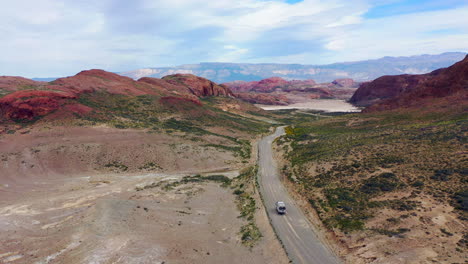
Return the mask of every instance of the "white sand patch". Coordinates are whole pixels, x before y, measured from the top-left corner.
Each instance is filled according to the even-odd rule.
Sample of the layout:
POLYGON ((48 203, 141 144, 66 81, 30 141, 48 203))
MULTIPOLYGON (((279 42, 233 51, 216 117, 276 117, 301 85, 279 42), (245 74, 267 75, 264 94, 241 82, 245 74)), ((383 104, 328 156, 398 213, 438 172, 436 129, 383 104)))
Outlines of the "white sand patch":
POLYGON ((300 109, 315 110, 329 112, 358 112, 362 111, 349 103, 343 100, 321 99, 317 99, 315 100, 311 100, 308 102, 300 103, 296 103, 284 106, 270 105, 263 105, 257 104, 256 106, 261 108, 265 110, 271 110, 294 109, 300 109))
POLYGON ((4 259, 3 261, 7 263, 8 262, 12 262, 17 260, 23 258, 23 255, 18 255, 20 254, 16 255, 10 256, 4 259))

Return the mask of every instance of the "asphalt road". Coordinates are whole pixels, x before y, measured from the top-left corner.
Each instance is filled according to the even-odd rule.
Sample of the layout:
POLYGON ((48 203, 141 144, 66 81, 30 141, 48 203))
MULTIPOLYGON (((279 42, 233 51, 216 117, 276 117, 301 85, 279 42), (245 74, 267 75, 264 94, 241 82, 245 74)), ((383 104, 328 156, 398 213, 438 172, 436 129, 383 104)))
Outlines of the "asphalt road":
POLYGON ((312 227, 304 214, 295 203, 281 182, 279 176, 279 172, 276 162, 273 157, 272 148, 272 144, 273 140, 284 133, 284 128, 278 128, 275 133, 262 139, 259 143, 259 178, 260 190, 272 225, 279 238, 282 242, 289 257, 295 264, 317 264, 340 263, 337 257, 332 253, 330 249, 323 244, 314 232, 312 227), (277 215, 275 208, 275 201, 284 201, 288 212, 284 215, 277 215))

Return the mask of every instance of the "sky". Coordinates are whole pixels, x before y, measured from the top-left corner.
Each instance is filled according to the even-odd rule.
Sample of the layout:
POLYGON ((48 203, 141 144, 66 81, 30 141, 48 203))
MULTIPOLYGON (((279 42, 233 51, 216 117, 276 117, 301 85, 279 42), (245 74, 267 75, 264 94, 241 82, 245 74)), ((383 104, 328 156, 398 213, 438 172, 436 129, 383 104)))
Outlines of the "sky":
POLYGON ((116 72, 152 67, 171 66, 204 62, 279 63, 320 64, 371 59, 387 56, 405 56, 423 54, 436 54, 452 51, 468 52, 468 0, 255 0, 98 0, 16 0, 3 2, 0 11, 0 51, 0 75, 9 75, 29 77, 53 77, 73 75, 82 70, 96 68, 116 72))

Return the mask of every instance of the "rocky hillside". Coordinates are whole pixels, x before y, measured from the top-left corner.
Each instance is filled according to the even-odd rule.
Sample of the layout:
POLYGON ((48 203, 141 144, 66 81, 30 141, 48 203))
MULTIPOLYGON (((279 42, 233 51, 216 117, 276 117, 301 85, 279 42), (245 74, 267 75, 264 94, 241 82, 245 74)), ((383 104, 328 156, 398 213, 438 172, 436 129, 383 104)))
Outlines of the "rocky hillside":
POLYGON ((271 105, 286 105, 304 100, 317 99, 341 99, 346 100, 350 98, 360 83, 348 78, 337 79, 330 83, 317 83, 313 80, 293 80, 289 81, 279 77, 272 77, 263 80, 246 82, 244 81, 235 81, 222 84, 232 90, 238 97, 251 103, 271 105))
POLYGON ((176 85, 181 86, 185 86, 190 92, 199 97, 214 96, 218 96, 233 97, 234 95, 230 90, 230 89, 224 86, 217 85, 217 84, 207 79, 189 74, 174 74, 176 75, 171 75, 163 77, 162 79, 167 82, 176 85))
POLYGON ((237 169, 252 161, 250 141, 260 134, 268 132, 270 114, 250 104, 232 97, 232 93, 228 88, 217 85, 208 80, 190 75, 173 75, 163 79, 145 78, 137 80, 100 70, 88 70, 71 77, 58 79, 52 82, 38 82, 18 77, 0 77, 0 138, 3 167, 0 171, 0 179, 18 183, 16 178, 28 182, 29 177, 47 174, 50 169, 53 175, 104 172, 112 170, 127 172, 182 170, 215 168, 220 169, 230 168, 237 169), (28 166, 27 172, 22 168, 27 160, 28 166), (16 156, 17 150, 25 155, 16 156), (36 155, 27 156, 30 150, 36 155), (60 153, 56 151, 59 144, 60 153), (23 150, 26 145, 30 148, 23 150))
POLYGON ((151 68, 139 69, 122 73, 124 75, 136 79, 143 77, 161 77, 177 73, 189 73, 206 78, 218 83, 230 82, 238 80, 249 81, 257 81, 274 76, 278 76, 288 80, 295 79, 303 80, 308 79, 313 79, 319 82, 330 82, 339 78, 350 78, 360 81, 369 81, 384 75, 411 74, 416 74, 427 73, 433 70, 451 65, 457 61, 461 60, 465 55, 464 53, 456 52, 433 55, 422 55, 406 57, 386 57, 374 60, 337 63, 325 65, 276 64, 270 63, 255 64, 235 63, 205 63, 185 65, 171 67, 151 68))
MULTIPOLYGON (((314 222, 323 222, 323 228, 328 230, 328 238, 338 246, 341 256, 349 263, 464 263, 466 256, 467 245, 468 193, 466 159, 467 148, 465 135, 467 124, 466 107, 455 104, 435 109, 404 109, 328 117, 317 121, 315 117, 298 112, 284 120, 292 125, 286 129, 286 135, 276 141, 276 149, 283 159, 279 167, 290 190, 314 222)), ((441 98, 435 98, 432 103, 437 104, 441 98)))
POLYGON ((95 110, 93 106, 82 102, 82 98, 92 95, 100 95, 107 94, 115 96, 148 96, 159 97, 162 104, 169 100, 176 100, 193 103, 195 105, 201 105, 200 98, 215 96, 233 97, 232 92, 227 88, 216 84, 206 79, 190 75, 178 75, 168 76, 163 79, 149 78, 143 78, 137 81, 120 75, 99 70, 88 70, 71 77, 61 78, 49 83, 35 81, 19 77, 0 77, 0 95, 4 95, 0 100, 0 115, 4 120, 31 121, 55 112, 57 116, 65 117, 75 115, 80 116, 89 114, 95 110))
MULTIPOLYGON (((365 111, 373 111, 393 109, 404 107, 427 105, 432 104, 432 99, 437 98, 445 98, 449 104, 459 101, 466 103, 468 87, 468 55, 463 60, 447 68, 436 70, 428 74, 418 75, 383 76, 371 82, 362 84, 353 96, 350 101, 354 104, 361 106, 370 106, 365 111)), ((444 101, 438 100, 438 104, 444 101)))

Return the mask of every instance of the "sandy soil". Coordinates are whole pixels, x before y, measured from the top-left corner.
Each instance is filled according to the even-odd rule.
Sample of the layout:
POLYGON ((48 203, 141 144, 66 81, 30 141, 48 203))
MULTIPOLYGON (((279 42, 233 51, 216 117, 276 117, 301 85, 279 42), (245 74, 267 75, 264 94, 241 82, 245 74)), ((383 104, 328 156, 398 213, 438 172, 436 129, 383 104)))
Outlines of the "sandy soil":
POLYGON ((343 100, 325 99, 314 99, 307 102, 296 103, 284 106, 260 105, 256 105, 265 110, 271 110, 292 109, 299 109, 318 110, 328 112, 358 112, 361 110, 343 100))
POLYGON ((174 135, 155 134, 142 131, 120 130, 105 128, 54 128, 54 130, 31 131, 24 134, 7 135, 0 139, 0 257, 0 263, 232 263, 289 263, 280 243, 276 239, 262 208, 257 211, 258 225, 264 236, 256 247, 250 249, 241 244, 239 230, 246 223, 239 216, 232 190, 213 183, 193 183, 179 186, 171 190, 160 187, 150 188, 138 191, 142 187, 160 182, 174 181, 190 173, 227 171, 225 176, 236 177, 238 169, 247 165, 230 153, 218 149, 202 147, 208 142, 222 144, 227 143, 216 137, 207 137, 201 142, 174 135), (115 161, 124 164, 127 169, 117 166, 105 166, 115 161), (157 166, 141 167, 153 161, 157 166))
POLYGON ((15 186, 15 188, 23 184, 28 184, 32 181, 39 182, 45 179, 53 179, 85 174, 96 174, 114 172, 128 173, 163 172, 188 171, 193 172, 209 170, 218 170, 244 167, 241 161, 230 152, 211 147, 203 146, 209 143, 227 145, 232 144, 225 139, 214 136, 206 136, 201 139, 193 139, 188 136, 174 134, 170 135, 139 130, 125 130, 103 127, 74 127, 70 128, 60 127, 54 127, 18 132, 12 135, 4 135, 0 140, 0 188, 7 186, 15 186))
POLYGON ((278 243, 270 240, 251 250, 241 244, 238 233, 243 221, 238 217, 239 213, 236 208, 232 191, 211 183, 184 185, 169 191, 158 188, 136 191, 136 187, 146 186, 152 183, 179 177, 178 175, 164 176, 153 174, 138 176, 110 175, 59 180, 47 186, 37 187, 26 196, 21 192, 2 192, 0 207, 0 237, 3 242, 0 246, 0 262, 5 263, 221 263, 286 263, 276 253, 270 254, 272 247, 277 251, 281 249, 278 243))

